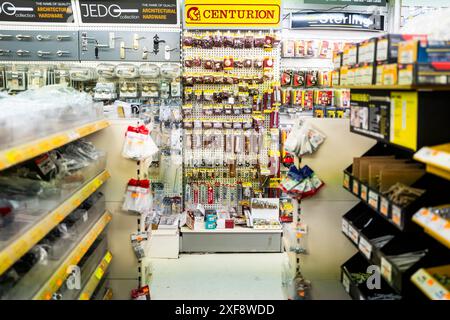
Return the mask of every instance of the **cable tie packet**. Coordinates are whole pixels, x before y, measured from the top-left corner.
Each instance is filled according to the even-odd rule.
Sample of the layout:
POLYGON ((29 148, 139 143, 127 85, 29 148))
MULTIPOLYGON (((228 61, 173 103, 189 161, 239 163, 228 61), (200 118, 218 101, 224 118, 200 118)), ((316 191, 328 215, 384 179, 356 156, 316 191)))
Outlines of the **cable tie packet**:
POLYGON ((148 239, 148 232, 135 232, 137 233, 132 233, 130 237, 133 250, 135 254, 139 261, 140 260, 145 257, 145 249, 144 245, 148 239))

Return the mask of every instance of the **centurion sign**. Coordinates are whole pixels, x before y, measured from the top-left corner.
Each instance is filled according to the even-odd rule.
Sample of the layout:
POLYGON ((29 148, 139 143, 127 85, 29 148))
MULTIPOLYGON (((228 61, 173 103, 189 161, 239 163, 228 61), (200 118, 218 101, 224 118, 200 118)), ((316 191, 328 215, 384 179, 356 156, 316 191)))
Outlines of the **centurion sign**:
POLYGON ((248 27, 275 28, 279 26, 281 9, 280 0, 226 0, 186 0, 185 3, 184 19, 186 27, 248 27))

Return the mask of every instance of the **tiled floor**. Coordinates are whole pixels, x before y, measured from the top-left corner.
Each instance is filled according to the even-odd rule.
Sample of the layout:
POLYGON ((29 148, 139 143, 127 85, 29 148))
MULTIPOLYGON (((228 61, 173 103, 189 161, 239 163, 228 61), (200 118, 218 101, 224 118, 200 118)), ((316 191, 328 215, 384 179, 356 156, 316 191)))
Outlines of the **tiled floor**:
POLYGON ((198 300, 203 299, 224 300, 235 299, 240 300, 245 299, 258 300, 267 299, 280 300, 284 299, 281 283, 282 264, 283 254, 269 253, 267 254, 182 254, 179 259, 152 259, 153 269, 153 278, 151 286, 152 299, 165 299, 198 300))
MULTIPOLYGON (((241 300, 247 299, 252 300, 285 300, 286 296, 281 284, 284 255, 280 253, 251 253, 245 254, 182 254, 179 259, 151 259, 153 270, 153 279, 151 283, 151 289, 152 299, 162 299, 199 300, 203 299, 222 300, 228 300, 232 299, 241 300)), ((349 298, 340 284, 337 280, 312 280, 313 288, 312 293, 313 299, 345 299, 349 298)))

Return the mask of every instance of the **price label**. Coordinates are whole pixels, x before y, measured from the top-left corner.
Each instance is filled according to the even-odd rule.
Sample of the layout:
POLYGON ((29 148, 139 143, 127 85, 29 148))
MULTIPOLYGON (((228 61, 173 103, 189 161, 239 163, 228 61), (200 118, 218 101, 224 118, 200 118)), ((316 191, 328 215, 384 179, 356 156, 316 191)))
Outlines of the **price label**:
POLYGON ((98 280, 102 279, 102 278, 104 274, 104 273, 103 269, 99 267, 99 268, 96 269, 95 274, 95 275, 98 280))
POLYGON ((356 244, 358 244, 359 236, 359 232, 354 228, 350 225, 349 224, 348 230, 350 239, 356 244))
POLYGON ((383 257, 381 257, 381 271, 386 280, 391 283, 392 281, 392 265, 383 257))
POLYGON ((358 196, 359 196, 359 182, 355 180, 353 180, 353 184, 352 189, 354 194, 358 196))
POLYGON ((364 237, 360 237, 358 247, 361 252, 370 260, 371 258, 372 246, 364 237))
POLYGON ((109 264, 111 262, 112 258, 112 255, 109 251, 105 256, 105 261, 109 264))
POLYGON ((389 212, 389 202, 385 197, 381 197, 380 207, 380 211, 383 215, 387 217, 389 212))
POLYGON ((342 221, 342 232, 346 235, 348 236, 349 235, 348 233, 348 229, 349 225, 347 220, 343 218, 342 221))
POLYGON ((342 275, 342 283, 347 293, 350 293, 350 281, 345 272, 343 272, 342 275))
POLYGON ((392 218, 393 223, 399 226, 401 226, 402 217, 402 213, 401 209, 397 206, 393 205, 392 208, 392 215, 391 220, 392 218))
POLYGON ((361 188, 361 192, 360 196, 363 201, 367 202, 367 197, 368 189, 366 185, 361 184, 360 190, 361 188))
POLYGON ((349 189, 350 189, 350 176, 348 174, 344 173, 344 177, 343 184, 344 188, 349 189))
POLYGON ((369 196, 368 201, 369 205, 375 209, 378 210, 379 194, 374 191, 370 190, 369 192, 369 196))

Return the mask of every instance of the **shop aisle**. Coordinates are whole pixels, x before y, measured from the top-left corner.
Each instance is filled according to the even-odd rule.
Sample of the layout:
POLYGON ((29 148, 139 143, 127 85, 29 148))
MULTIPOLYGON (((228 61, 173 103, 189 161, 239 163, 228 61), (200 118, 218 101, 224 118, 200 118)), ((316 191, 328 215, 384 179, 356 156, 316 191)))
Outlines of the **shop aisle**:
POLYGON ((285 300, 281 284, 283 253, 255 253, 241 254, 182 254, 179 259, 151 259, 153 267, 153 278, 151 286, 152 299, 159 300, 167 299, 194 300, 207 299, 220 300, 224 299, 253 300, 285 300))

